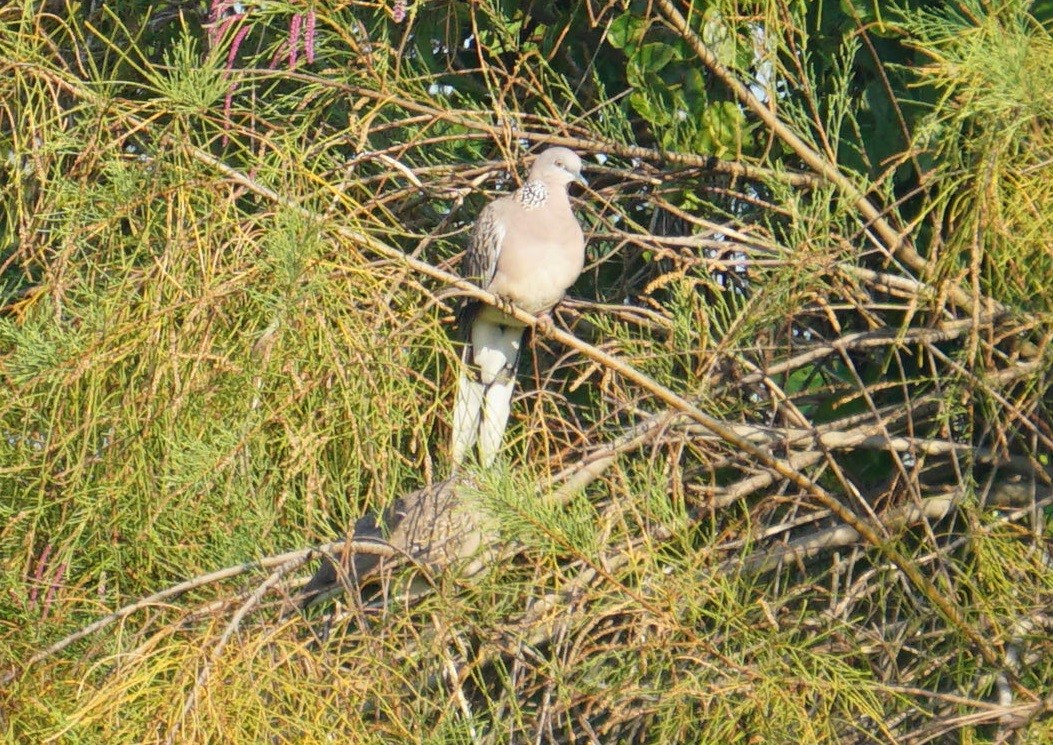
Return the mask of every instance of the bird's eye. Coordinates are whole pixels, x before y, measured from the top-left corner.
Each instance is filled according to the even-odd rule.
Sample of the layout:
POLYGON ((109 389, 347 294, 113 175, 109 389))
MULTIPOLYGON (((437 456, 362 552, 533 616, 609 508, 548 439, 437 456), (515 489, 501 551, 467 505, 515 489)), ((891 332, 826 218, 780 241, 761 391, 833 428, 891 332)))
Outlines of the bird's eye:
POLYGON ((565 167, 564 162, 561 160, 557 160, 555 164, 556 166, 561 168, 565 167))

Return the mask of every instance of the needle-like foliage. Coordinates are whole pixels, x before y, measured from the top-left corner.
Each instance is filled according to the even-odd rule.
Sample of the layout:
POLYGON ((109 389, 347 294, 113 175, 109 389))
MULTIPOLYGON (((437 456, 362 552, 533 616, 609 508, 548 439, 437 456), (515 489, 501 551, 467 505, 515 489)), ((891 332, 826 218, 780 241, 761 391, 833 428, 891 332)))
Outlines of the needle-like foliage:
POLYGON ((169 2, 14 3, 0 7, 0 733, 13 742, 860 742, 1042 742, 1053 739, 1050 513, 1053 446, 1049 377, 1053 334, 1053 14, 1048 3, 693 2, 340 2, 169 2), (355 520, 450 474, 449 424, 458 360, 453 325, 456 271, 469 226, 485 202, 518 186, 526 156, 549 142, 581 152, 592 187, 573 196, 590 247, 586 269, 548 334, 540 328, 524 355, 506 446, 493 471, 463 474, 463 500, 496 527, 487 572, 467 577, 458 567, 406 566, 375 593, 294 612, 311 547, 347 538, 355 520))

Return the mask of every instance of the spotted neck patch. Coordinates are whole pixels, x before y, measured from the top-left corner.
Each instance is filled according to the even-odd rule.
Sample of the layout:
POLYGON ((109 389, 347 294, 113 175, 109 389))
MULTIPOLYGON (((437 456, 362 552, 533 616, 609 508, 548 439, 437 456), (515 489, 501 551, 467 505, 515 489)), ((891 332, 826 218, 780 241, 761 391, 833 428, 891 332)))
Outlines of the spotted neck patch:
POLYGON ((525 209, 530 210, 542 206, 548 197, 548 190, 542 182, 538 181, 528 181, 517 191, 516 198, 525 209))

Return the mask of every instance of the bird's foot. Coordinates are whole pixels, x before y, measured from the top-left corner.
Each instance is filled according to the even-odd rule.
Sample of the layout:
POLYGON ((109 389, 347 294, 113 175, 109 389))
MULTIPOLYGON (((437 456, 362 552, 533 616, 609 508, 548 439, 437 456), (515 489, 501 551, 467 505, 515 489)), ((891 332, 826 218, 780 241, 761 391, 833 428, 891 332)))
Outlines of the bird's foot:
POLYGON ((548 311, 539 315, 535 327, 535 333, 541 336, 549 336, 555 328, 552 316, 548 311))
POLYGON ((496 307, 502 312, 509 316, 513 316, 514 308, 514 302, 510 297, 503 295, 496 295, 496 307))

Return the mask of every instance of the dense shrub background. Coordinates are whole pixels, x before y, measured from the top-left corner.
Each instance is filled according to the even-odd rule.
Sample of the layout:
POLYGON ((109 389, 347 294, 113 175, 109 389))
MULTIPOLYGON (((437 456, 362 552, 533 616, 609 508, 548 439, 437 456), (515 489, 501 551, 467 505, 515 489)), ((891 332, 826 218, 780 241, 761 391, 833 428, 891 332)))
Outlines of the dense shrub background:
POLYGON ((1039 742, 1051 739, 1050 386, 1053 250, 1053 2, 725 2, 384 0, 380 3, 24 2, 0 7, 0 729, 9 742, 403 742, 1039 742), (536 339, 524 361, 505 459, 493 474, 476 474, 477 499, 502 525, 503 557, 480 579, 448 572, 416 606, 397 601, 367 618, 354 606, 321 643, 310 631, 320 620, 281 615, 303 569, 287 554, 339 536, 359 516, 449 473, 448 426, 456 367, 450 283, 471 221, 488 199, 516 187, 527 155, 552 142, 584 155, 592 188, 574 198, 589 241, 589 265, 557 318, 565 333, 536 339))

